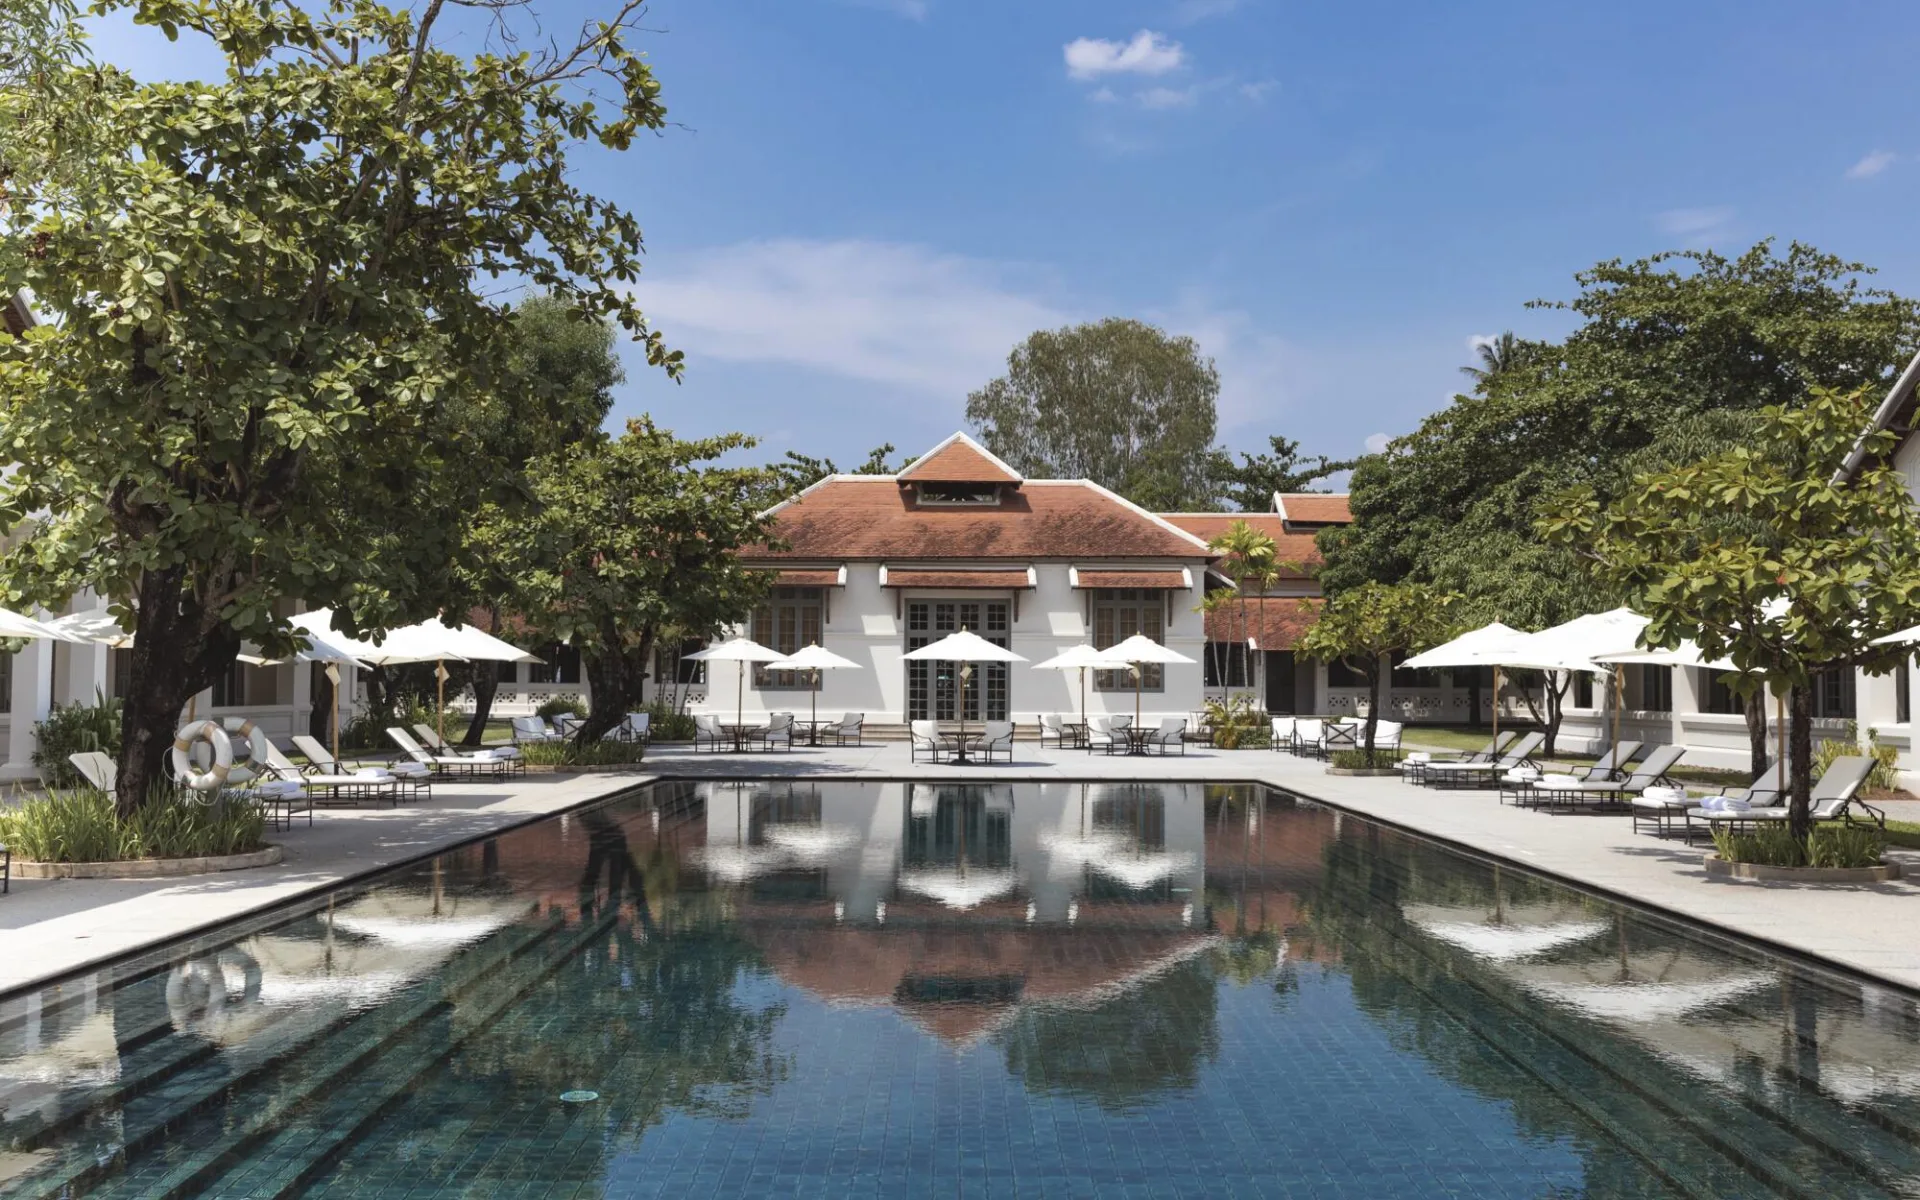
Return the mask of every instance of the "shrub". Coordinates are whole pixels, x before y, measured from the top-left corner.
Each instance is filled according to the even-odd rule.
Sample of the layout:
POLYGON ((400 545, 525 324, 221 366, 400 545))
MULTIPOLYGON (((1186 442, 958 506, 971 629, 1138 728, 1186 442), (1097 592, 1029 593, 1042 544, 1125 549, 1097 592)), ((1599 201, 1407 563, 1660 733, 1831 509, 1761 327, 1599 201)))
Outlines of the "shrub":
POLYGON ((1783 867, 1857 868, 1879 865, 1883 858, 1886 840, 1879 830, 1860 826, 1828 825, 1816 826, 1804 843, 1793 837, 1789 829, 1782 823, 1742 834, 1719 827, 1712 832, 1715 846, 1720 856, 1728 861, 1783 867))
POLYGON ((531 743, 520 746, 522 757, 530 765, 559 766, 618 766, 639 764, 644 760, 645 745, 640 743, 613 741, 600 741, 581 747, 569 740, 557 742, 531 743))
POLYGON ((1370 769, 1393 768, 1403 759, 1401 751, 1377 748, 1371 754, 1363 748, 1333 750, 1329 759, 1331 766, 1343 769, 1370 769))
POLYGON ((538 706, 535 713, 544 720, 551 722, 555 717, 561 715, 586 716, 589 708, 579 696, 557 695, 551 697, 538 706))
POLYGON ((670 703, 662 699, 657 699, 648 705, 646 710, 650 715, 650 737, 655 740, 690 741, 694 738, 695 727, 692 715, 678 710, 670 703))
POLYGON ((229 798, 207 805, 197 795, 168 789, 125 821, 118 817, 112 796, 90 788, 51 791, 0 814, 0 840, 22 859, 49 862, 99 862, 238 854, 261 848, 265 843, 265 813, 256 803, 229 798))
POLYGON ((69 755, 76 753, 98 751, 117 758, 121 742, 121 705, 97 693, 94 702, 52 706, 47 718, 34 725, 35 745, 32 762, 49 788, 74 788, 84 786, 86 781, 70 766, 69 755))
POLYGON ((1263 713, 1256 710, 1250 697, 1240 696, 1226 702, 1215 700, 1206 701, 1204 708, 1214 747, 1225 749, 1253 748, 1258 734, 1265 733, 1270 737, 1270 728, 1263 713))
MULTIPOLYGON (((390 725, 410 730, 417 723, 438 729, 439 711, 434 707, 409 696, 406 704, 393 715, 381 717, 362 706, 341 730, 341 740, 344 747, 355 749, 394 749, 385 732, 390 725)), ((464 733, 470 719, 469 715, 448 709, 446 715, 449 740, 457 742, 464 733)))

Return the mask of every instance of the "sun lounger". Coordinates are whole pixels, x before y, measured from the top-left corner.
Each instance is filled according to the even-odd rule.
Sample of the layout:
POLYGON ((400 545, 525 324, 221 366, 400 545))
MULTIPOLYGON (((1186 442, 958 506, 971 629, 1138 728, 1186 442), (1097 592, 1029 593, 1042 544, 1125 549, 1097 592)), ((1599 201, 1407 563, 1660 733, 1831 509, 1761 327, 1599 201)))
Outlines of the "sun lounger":
POLYGON ((296 735, 291 739, 296 749, 307 758, 308 764, 324 776, 361 776, 371 774, 385 774, 393 779, 396 791, 409 791, 417 798, 422 792, 430 796, 433 776, 430 768, 410 760, 375 763, 336 760, 328 749, 310 735, 296 735))
POLYGON ((1685 754, 1685 746, 1664 745, 1655 748, 1626 780, 1574 781, 1559 783, 1543 778, 1535 783, 1531 803, 1536 807, 1579 809, 1583 807, 1631 807, 1630 799, 1653 787, 1674 785, 1667 773, 1685 754))
POLYGON ((398 778, 384 769, 369 769, 362 772, 344 773, 330 773, 311 763, 304 769, 292 763, 278 747, 269 743, 270 747, 265 768, 278 781, 295 783, 314 793, 318 802, 345 800, 356 804, 362 800, 385 801, 397 805, 400 797, 401 784, 398 778))
POLYGON ((1743 810, 1774 804, 1783 789, 1781 764, 1776 761, 1747 785, 1724 789, 1704 801, 1690 795, 1684 787, 1650 787, 1631 800, 1634 832, 1640 832, 1645 824, 1655 836, 1663 837, 1678 830, 1690 842, 1695 828, 1688 815, 1690 810, 1710 804, 1738 804, 1743 810))
POLYGON ((1428 766, 1441 763, 1473 763, 1494 761, 1508 744, 1519 736, 1517 732, 1507 731, 1490 740, 1482 750, 1456 756, 1435 757, 1429 752, 1417 752, 1418 757, 1410 757, 1402 762, 1402 770, 1408 782, 1419 783, 1424 781, 1424 773, 1428 766))
POLYGON ((117 779, 117 764, 111 756, 99 751, 73 753, 68 756, 70 764, 95 790, 111 793, 115 790, 117 779))
POLYGON ((408 758, 439 774, 475 777, 486 775, 502 780, 517 767, 524 772, 524 763, 516 759, 479 755, 434 755, 425 750, 404 730, 397 727, 388 727, 386 733, 408 758))
MULTIPOLYGON (((1814 822, 1841 821, 1853 823, 1852 809, 1858 808, 1866 812, 1872 823, 1884 830, 1885 812, 1870 805, 1856 796, 1875 767, 1874 760, 1864 756, 1844 756, 1834 759, 1810 791, 1810 817, 1814 822)), ((1687 814, 1689 825, 1695 819, 1704 820, 1709 829, 1720 827, 1738 828, 1790 821, 1790 805, 1742 806, 1738 801, 1725 800, 1723 806, 1691 808, 1687 814)))
POLYGON ((1421 782, 1438 787, 1476 787, 1497 782, 1511 770, 1538 768, 1530 757, 1544 741, 1544 734, 1534 732, 1526 735, 1510 746, 1498 760, 1477 762, 1428 762, 1423 770, 1421 782))
POLYGON ((413 724, 412 729, 421 744, 434 754, 474 756, 486 753, 494 757, 516 759, 520 757, 520 751, 512 745, 499 745, 476 748, 461 747, 446 743, 432 726, 422 722, 413 724))
MULTIPOLYGON (((1515 786, 1514 802, 1519 806, 1531 803, 1542 786, 1550 787, 1581 783, 1602 783, 1622 777, 1624 767, 1638 752, 1643 744, 1636 740, 1622 742, 1610 748, 1590 766, 1581 771, 1555 775, 1541 772, 1515 786)), ((1501 797, 1504 803, 1508 789, 1503 784, 1501 797)))

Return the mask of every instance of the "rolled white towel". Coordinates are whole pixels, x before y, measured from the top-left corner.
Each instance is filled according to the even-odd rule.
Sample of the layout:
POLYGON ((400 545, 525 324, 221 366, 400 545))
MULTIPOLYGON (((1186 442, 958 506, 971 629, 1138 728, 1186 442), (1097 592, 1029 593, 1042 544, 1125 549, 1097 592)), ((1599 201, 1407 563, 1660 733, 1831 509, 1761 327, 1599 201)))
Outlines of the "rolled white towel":
POLYGON ((1508 782, 1521 783, 1534 781, 1541 779, 1541 774, 1537 769, 1522 767, 1509 770, 1504 777, 1508 782))
POLYGON ((1742 812, 1749 811, 1753 806, 1748 799, 1740 797, 1722 797, 1719 810, 1729 812, 1742 812))
POLYGON ((374 780, 382 780, 391 779, 396 777, 394 773, 383 768, 375 767, 362 767, 352 772, 352 777, 374 780))
POLYGON ((431 773, 429 767, 425 764, 408 761, 394 763, 390 768, 370 768, 376 771, 383 770, 393 775, 404 778, 417 778, 426 776, 431 773))
POLYGON ((1647 801, 1667 805, 1676 805, 1684 803, 1687 798, 1684 790, 1677 788, 1656 786, 1645 788, 1642 794, 1647 801))
POLYGON ((1407 754, 1403 760, 1403 763, 1425 763, 1431 761, 1431 753, 1423 751, 1415 751, 1407 754))

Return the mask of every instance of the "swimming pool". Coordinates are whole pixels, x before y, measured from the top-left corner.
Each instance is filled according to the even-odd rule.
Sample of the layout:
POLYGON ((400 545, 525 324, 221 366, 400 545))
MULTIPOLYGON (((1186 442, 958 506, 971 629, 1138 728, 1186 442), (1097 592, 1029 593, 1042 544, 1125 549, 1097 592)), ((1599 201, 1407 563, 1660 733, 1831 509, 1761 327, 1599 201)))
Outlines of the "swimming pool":
POLYGON ((1020 783, 674 782, 511 832, 388 877, 254 920, 187 953, 151 957, 0 1002, 0 1196, 548 1197, 674 1195, 1920 1196, 1920 1012, 1910 994, 1849 982, 1256 786, 1020 783))

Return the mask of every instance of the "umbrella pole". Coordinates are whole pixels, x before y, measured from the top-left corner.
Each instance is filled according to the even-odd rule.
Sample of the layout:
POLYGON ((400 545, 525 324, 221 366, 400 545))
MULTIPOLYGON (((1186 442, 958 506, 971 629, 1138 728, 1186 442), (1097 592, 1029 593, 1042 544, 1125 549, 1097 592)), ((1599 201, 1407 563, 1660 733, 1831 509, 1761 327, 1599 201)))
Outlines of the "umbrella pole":
POLYGON ((340 741, 338 699, 339 683, 330 675, 330 728, 334 763, 338 765, 340 754, 340 741))
MULTIPOLYGON (((1613 722, 1613 746, 1618 747, 1620 736, 1620 720, 1624 697, 1623 667, 1617 666, 1612 670, 1614 687, 1613 722)), ((1615 767, 1624 765, 1616 761, 1615 767)))
POLYGON ((1499 737, 1501 667, 1497 663, 1493 668, 1493 683, 1491 695, 1492 715, 1492 728, 1493 742, 1495 749, 1494 761, 1498 761, 1499 737))
POLYGON ((1784 693, 1776 689, 1775 695, 1776 703, 1776 737, 1777 747, 1776 770, 1782 785, 1782 791, 1786 791, 1787 777, 1786 773, 1787 753, 1787 727, 1784 712, 1784 693))
POLYGON ((446 741, 444 729, 445 689, 446 673, 444 669, 444 660, 436 660, 437 702, 437 734, 441 749, 440 753, 445 753, 446 741))
POLYGON ((743 725, 744 699, 744 660, 736 660, 737 676, 736 697, 737 701, 736 724, 743 725))
POLYGON ((817 698, 821 677, 821 672, 819 668, 815 668, 813 675, 813 686, 810 696, 810 739, 817 739, 817 698))

